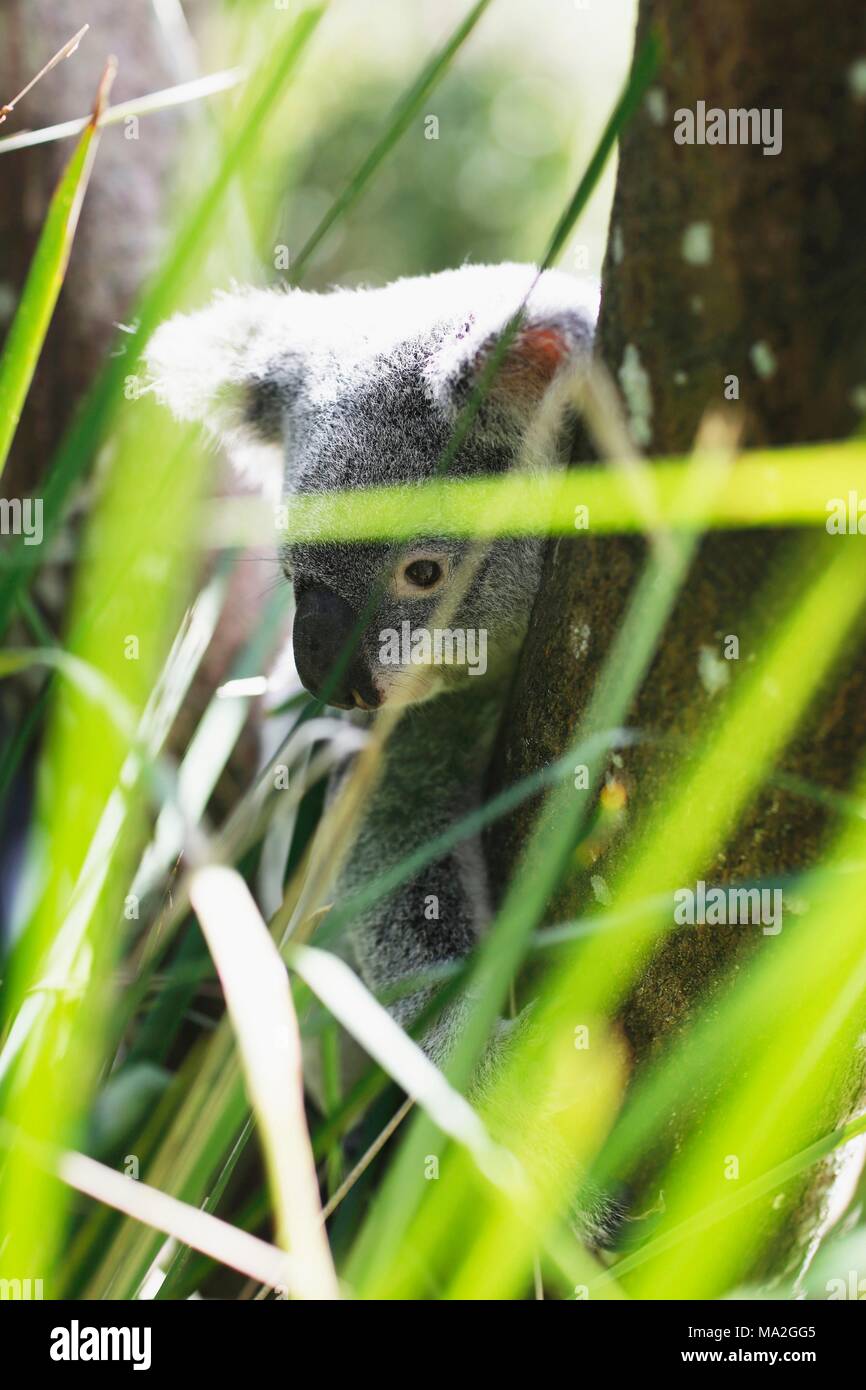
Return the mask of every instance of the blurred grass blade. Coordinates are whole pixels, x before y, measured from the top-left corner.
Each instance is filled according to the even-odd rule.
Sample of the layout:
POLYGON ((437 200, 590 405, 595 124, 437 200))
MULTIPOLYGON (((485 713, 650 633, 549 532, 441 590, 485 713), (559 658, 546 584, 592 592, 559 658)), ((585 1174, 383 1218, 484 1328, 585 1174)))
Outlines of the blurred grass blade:
POLYGON ((58 1172, 61 1179, 76 1190, 113 1207, 134 1219, 192 1247, 270 1287, 286 1288, 300 1296, 316 1296, 308 1291, 307 1272, 297 1258, 232 1225, 79 1153, 66 1153, 58 1162, 58 1172))
POLYGON ((11 100, 0 108, 0 125, 4 122, 23 98, 51 71, 60 63, 71 56, 77 51, 82 39, 89 29, 89 24, 85 24, 58 50, 11 100))
POLYGON ((134 736, 135 724, 132 710, 119 691, 110 684, 99 669, 58 648, 26 648, 21 650, 9 649, 0 653, 0 679, 40 666, 54 667, 85 696, 103 707, 118 728, 131 740, 134 736))
MULTIPOLYGON (((511 473, 498 477, 432 479, 409 486, 362 488, 317 495, 299 494, 286 501, 287 535, 294 544, 321 542, 403 540, 425 534, 480 539, 514 536, 575 536, 575 506, 586 506, 591 535, 643 533, 645 512, 618 460, 612 460, 610 471, 593 466, 533 474, 511 473)), ((658 523, 683 531, 704 528, 737 529, 747 526, 827 526, 830 505, 853 491, 866 494, 866 441, 854 440, 744 452, 721 482, 710 506, 684 486, 690 466, 688 458, 648 460, 658 523)), ((205 502, 204 524, 209 544, 220 547, 255 543, 273 520, 273 510, 257 499, 205 502)))
MULTIPOLYGON (((29 1020, 4 1085, 4 1112, 22 1133, 63 1149, 79 1147, 92 1090, 102 1064, 102 1042, 113 995, 112 967, 128 931, 123 906, 137 845, 144 839, 146 802, 140 784, 151 754, 142 739, 134 743, 97 702, 73 685, 54 701, 40 756, 36 811, 29 836, 27 873, 34 888, 31 914, 17 941, 4 984, 11 1017, 29 1020), (50 988, 33 988, 44 982, 50 965, 50 988)), ((73 603, 70 654, 102 675, 134 711, 135 728, 149 707, 160 729, 167 711, 161 698, 153 699, 173 633, 181 617, 189 577, 187 523, 198 498, 205 460, 145 398, 128 406, 120 418, 113 465, 89 525, 73 603)), ((11 1233, 0 1257, 7 1269, 38 1264, 60 1274, 52 1262, 62 1236, 70 1196, 50 1173, 37 1173, 22 1149, 9 1152, 0 1199, 0 1221, 11 1233)))
POLYGON ((98 143, 98 123, 115 75, 115 65, 110 61, 102 77, 91 116, 77 147, 53 195, 28 274, 22 295, 0 359, 0 470, 2 474, 64 278, 83 201, 91 173, 98 143))
MULTIPOLYGON (((165 260, 141 302, 132 334, 123 335, 123 352, 112 355, 56 453, 50 473, 42 489, 45 539, 55 533, 75 484, 92 461, 113 409, 123 398, 123 385, 142 347, 162 319, 168 317, 196 284, 196 271, 205 263, 207 251, 224 232, 219 220, 232 182, 261 136, 263 125, 281 96, 322 15, 321 5, 302 10, 260 71, 252 74, 240 113, 216 173, 184 221, 165 260)), ((0 573, 0 634, 6 629, 18 592, 26 587, 40 559, 32 552, 40 547, 25 546, 20 536, 10 551, 8 568, 0 573)))
POLYGON ((492 1142, 479 1117, 463 1095, 449 1084, 439 1069, 378 1002, 344 961, 332 954, 315 948, 296 945, 287 951, 288 963, 373 1059, 426 1111, 437 1126, 467 1148, 482 1171, 496 1181, 509 1187, 515 1176, 515 1165, 504 1151, 492 1142))
MULTIPOLYGON (((247 79, 247 72, 241 68, 234 68, 214 73, 124 102, 107 106, 98 121, 99 129, 123 122, 130 117, 152 114, 231 90, 247 79)), ((25 131, 0 139, 0 155, 18 150, 73 137, 85 130, 91 118, 84 117, 29 131, 25 131)))
MULTIPOLYGON (((736 1155, 743 1174, 773 1172, 820 1128, 857 1103, 845 1078, 862 1032, 866 990, 866 949, 863 932, 863 898, 866 881, 866 827, 861 820, 849 820, 831 851, 830 862, 860 864, 859 870, 838 875, 829 889, 819 891, 804 880, 803 895, 811 907, 756 963, 742 993, 751 995, 753 1007, 744 1027, 746 1051, 738 1086, 725 1088, 713 1112, 672 1159, 666 1177, 666 1224, 696 1235, 707 1214, 721 1209, 715 1220, 740 1212, 742 1204, 729 1203, 730 1183, 719 1168, 718 1154, 723 1150, 736 1155)), ((772 1234, 774 1218, 766 1211, 725 1219, 715 1233, 711 1254, 697 1263, 694 1242, 686 1241, 643 1273, 637 1287, 650 1296, 663 1296, 673 1291, 708 1297, 748 1274, 746 1262, 772 1234)))
POLYGON ((189 893, 221 979, 229 1013, 237 1036, 251 1104, 258 1120, 274 1201, 278 1243, 303 1264, 311 1298, 331 1300, 340 1296, 324 1228, 316 1172, 305 1119, 300 1037, 285 966, 249 891, 239 874, 224 867, 207 867, 195 873, 189 893))
POLYGON ((442 47, 426 64, 403 96, 387 121, 384 133, 368 154, 352 179, 315 228, 295 259, 292 279, 297 281, 317 247, 331 229, 363 193, 372 176, 422 107, 424 100, 447 70, 453 58, 475 27, 492 0, 478 0, 442 47))
MULTIPOLYGON (((249 1108, 229 1020, 224 1019, 204 1048, 191 1053, 182 1075, 182 1103, 163 1134, 148 1166, 148 1178, 155 1186, 193 1204, 202 1205, 212 1176, 221 1168, 248 1120, 249 1108)), ((133 1299, 158 1253, 160 1244, 151 1232, 126 1222, 100 1250, 99 1264, 84 1289, 84 1298, 133 1299)))
MULTIPOLYGON (((861 1116, 816 1141, 723 1199, 705 1207, 692 1217, 675 1225, 631 1254, 622 1256, 596 1282, 600 1291, 608 1279, 614 1281, 645 1265, 661 1254, 705 1232, 731 1215, 740 1212, 773 1193, 827 1157, 866 1134, 866 1114, 861 1116)), ((704 1251, 707 1245, 702 1241, 701 1247, 704 1251)))

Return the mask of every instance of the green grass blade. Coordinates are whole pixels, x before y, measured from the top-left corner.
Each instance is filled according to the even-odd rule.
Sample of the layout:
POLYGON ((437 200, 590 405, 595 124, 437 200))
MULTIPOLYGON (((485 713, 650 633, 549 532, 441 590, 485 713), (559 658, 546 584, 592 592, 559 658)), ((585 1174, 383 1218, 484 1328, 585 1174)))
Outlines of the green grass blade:
POLYGON ((98 123, 113 77, 113 69, 107 69, 99 90, 93 112, 53 195, 28 274, 20 301, 0 359, 0 476, 3 471, 64 278, 98 144, 98 123))
POLYGON ((555 264, 577 221, 587 204, 621 133, 630 120, 646 92, 658 66, 661 53, 661 44, 657 32, 651 31, 640 51, 636 54, 628 80, 620 97, 610 116, 598 143, 570 202, 553 232, 549 246, 542 262, 543 270, 555 264))
MULTIPOLYGON (((575 508, 586 507, 590 534, 641 534, 645 519, 640 502, 615 460, 608 471, 596 467, 472 479, 434 479, 413 485, 346 490, 316 496, 298 495, 286 503, 287 534, 294 543, 405 540, 425 534, 480 539, 513 536, 575 536, 575 508)), ((649 475, 659 522, 674 529, 813 526, 826 528, 851 491, 866 495, 866 442, 855 440, 744 452, 720 485, 709 508, 684 486, 690 465, 687 459, 654 458, 649 475)), ((210 540, 219 545, 254 543, 272 518, 272 513, 254 501, 239 505, 208 504, 205 522, 210 540)), ((857 531, 858 514, 848 509, 848 530, 857 531)))

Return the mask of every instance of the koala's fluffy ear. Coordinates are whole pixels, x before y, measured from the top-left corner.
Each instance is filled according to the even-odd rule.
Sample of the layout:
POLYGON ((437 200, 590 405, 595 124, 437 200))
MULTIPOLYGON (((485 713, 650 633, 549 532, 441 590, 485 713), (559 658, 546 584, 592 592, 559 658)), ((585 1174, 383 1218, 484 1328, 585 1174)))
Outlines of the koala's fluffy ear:
POLYGON ((520 305, 524 303, 523 320, 497 370, 488 398, 490 406, 528 420, 556 376, 589 358, 598 308, 597 282, 577 279, 553 270, 539 275, 533 267, 515 266, 501 269, 513 272, 497 283, 497 293, 492 302, 481 296, 476 304, 468 302, 465 322, 449 336, 427 366, 427 382, 436 402, 452 418, 466 404, 501 336, 520 305))
POLYGON ((292 294, 273 290, 241 289, 217 294, 209 306, 193 313, 176 315, 160 326, 145 349, 144 357, 150 384, 156 395, 181 420, 202 422, 211 435, 224 444, 238 469, 263 482, 281 459, 285 411, 302 383, 303 357, 294 343, 292 294))

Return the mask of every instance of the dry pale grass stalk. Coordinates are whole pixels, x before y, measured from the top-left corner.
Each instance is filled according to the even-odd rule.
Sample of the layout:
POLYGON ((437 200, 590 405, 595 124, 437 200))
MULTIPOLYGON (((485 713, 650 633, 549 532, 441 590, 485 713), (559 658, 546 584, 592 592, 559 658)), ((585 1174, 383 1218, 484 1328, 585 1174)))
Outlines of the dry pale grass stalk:
POLYGON ((206 1212, 181 1201, 147 1184, 120 1173, 80 1153, 66 1153, 57 1164, 60 1179, 77 1190, 153 1228, 270 1287, 286 1288, 299 1297, 314 1297, 309 1291, 309 1273, 296 1257, 206 1212))
POLYGON ((278 1243, 289 1250, 303 1269, 308 1298, 339 1299, 339 1289, 323 1225, 316 1169, 305 1118, 300 1036, 286 968, 244 880, 235 870, 211 865, 194 872, 189 893, 223 985, 228 1012, 237 1037, 250 1100, 259 1125, 274 1198, 278 1243))
POLYGON ((70 40, 65 43, 12 100, 0 107, 0 125, 4 122, 18 104, 36 85, 49 72, 62 61, 76 52, 83 37, 89 29, 89 24, 85 24, 70 40))

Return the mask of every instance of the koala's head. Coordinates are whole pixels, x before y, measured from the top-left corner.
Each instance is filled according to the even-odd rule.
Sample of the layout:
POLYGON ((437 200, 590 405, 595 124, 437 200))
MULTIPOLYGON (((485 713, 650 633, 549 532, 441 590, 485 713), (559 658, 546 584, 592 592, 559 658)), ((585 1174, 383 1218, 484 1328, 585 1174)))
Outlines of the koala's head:
MULTIPOLYGON (((284 495, 417 483, 434 476, 456 424, 503 330, 525 300, 523 322, 497 369, 490 391, 447 470, 453 478, 504 472, 518 461, 533 466, 531 430, 572 367, 588 358, 597 305, 596 286, 552 271, 540 275, 532 265, 470 266, 432 276, 400 280, 382 289, 309 293, 298 290, 240 290, 220 295, 206 310, 173 318, 158 330, 147 350, 147 365, 157 394, 181 419, 199 419, 224 443, 242 470, 261 474, 279 459, 284 495)), ((284 567, 295 588, 294 655, 304 686, 341 707, 375 708, 389 699, 416 703, 506 660, 523 637, 538 581, 541 547, 537 540, 499 540, 490 546, 466 583, 467 541, 427 534, 404 544, 284 543, 284 567)), ((545 446, 536 463, 548 467, 554 462, 545 446)))

